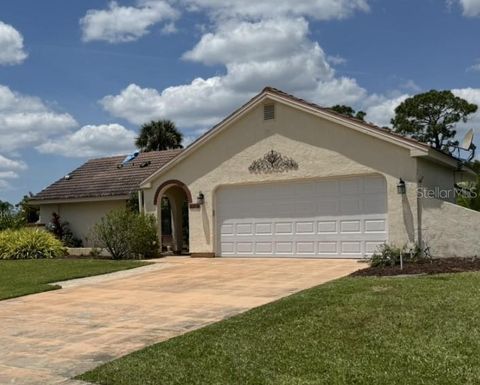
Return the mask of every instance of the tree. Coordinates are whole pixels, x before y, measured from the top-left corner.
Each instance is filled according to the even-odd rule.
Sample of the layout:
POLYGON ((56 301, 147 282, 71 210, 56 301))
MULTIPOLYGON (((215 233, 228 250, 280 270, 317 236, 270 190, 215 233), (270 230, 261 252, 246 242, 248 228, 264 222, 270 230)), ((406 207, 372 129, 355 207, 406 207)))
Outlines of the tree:
POLYGON ((0 199, 0 213, 5 213, 9 212, 13 209, 13 205, 6 201, 1 201, 0 199))
POLYGON ((477 111, 477 105, 472 104, 461 98, 454 95, 451 91, 447 90, 443 91, 431 90, 431 91, 413 96, 407 99, 398 106, 395 110, 395 116, 391 121, 393 127, 396 132, 404 135, 408 135, 415 139, 429 144, 433 147, 439 149, 444 149, 449 139, 454 138, 456 134, 455 126, 459 121, 466 122, 469 115, 477 111))
POLYGON ((366 112, 362 111, 355 111, 352 107, 345 105, 335 105, 331 107, 330 108, 330 109, 340 114, 344 115, 348 117, 359 119, 359 120, 364 121, 365 115, 366 117, 366 112))
POLYGON ((39 217, 39 208, 31 205, 29 202, 33 195, 30 191, 28 195, 24 195, 21 201, 17 204, 15 206, 17 210, 27 223, 34 223, 38 221, 39 217))
POLYGON ((182 141, 183 137, 182 133, 178 130, 173 122, 169 120, 162 120, 158 121, 152 121, 142 126, 140 134, 137 138, 135 144, 142 152, 146 152, 164 150, 182 148, 182 141))

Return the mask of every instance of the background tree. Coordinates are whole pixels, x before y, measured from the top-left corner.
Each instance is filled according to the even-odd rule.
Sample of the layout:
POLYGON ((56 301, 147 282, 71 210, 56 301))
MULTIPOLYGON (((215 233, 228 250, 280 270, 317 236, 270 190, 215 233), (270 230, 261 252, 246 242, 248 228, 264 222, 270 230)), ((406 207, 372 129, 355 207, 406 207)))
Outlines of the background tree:
POLYGON ((140 133, 135 142, 136 146, 143 152, 156 151, 172 149, 183 148, 182 143, 183 137, 182 133, 178 130, 173 122, 169 120, 161 120, 152 122, 142 125, 140 133))
POLYGON ((6 201, 1 201, 0 199, 0 213, 6 212, 10 212, 13 208, 13 205, 6 201))
POLYGON ((461 98, 456 96, 450 90, 442 91, 431 90, 425 93, 419 94, 407 99, 398 106, 395 110, 395 117, 391 120, 394 130, 401 134, 408 135, 422 142, 429 143, 432 147, 443 150, 449 139, 454 138, 456 134, 455 126, 459 121, 466 122, 469 115, 477 111, 477 105, 472 104, 461 98))
POLYGON ((364 121, 365 115, 366 117, 366 112, 362 111, 355 111, 352 107, 345 105, 335 105, 331 107, 330 108, 330 109, 338 113, 349 117, 358 119, 362 121, 364 121))
POLYGON ((17 204, 15 206, 18 212, 23 218, 27 223, 34 223, 38 221, 39 217, 39 208, 31 205, 29 200, 34 196, 30 191, 28 195, 24 195, 21 201, 17 204))

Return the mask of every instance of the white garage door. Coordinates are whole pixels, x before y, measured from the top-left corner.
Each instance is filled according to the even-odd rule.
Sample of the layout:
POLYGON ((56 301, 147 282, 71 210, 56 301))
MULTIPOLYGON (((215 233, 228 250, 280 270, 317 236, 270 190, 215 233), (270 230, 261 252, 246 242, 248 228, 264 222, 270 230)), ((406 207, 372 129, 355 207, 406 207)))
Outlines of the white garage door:
POLYGON ((371 254, 381 244, 387 241, 387 217, 386 180, 376 175, 351 178, 331 179, 312 182, 303 182, 264 184, 220 188, 217 195, 217 249, 221 256, 260 257, 274 256, 283 257, 360 258, 371 254))

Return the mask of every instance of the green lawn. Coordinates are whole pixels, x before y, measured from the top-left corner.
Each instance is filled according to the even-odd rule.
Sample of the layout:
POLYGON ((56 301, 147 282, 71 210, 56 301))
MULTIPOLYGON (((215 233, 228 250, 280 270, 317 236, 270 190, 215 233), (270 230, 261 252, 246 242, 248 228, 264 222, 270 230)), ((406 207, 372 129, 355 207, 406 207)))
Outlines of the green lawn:
POLYGON ((84 380, 112 385, 174 385, 220 385, 268 385, 403 384, 407 385, 420 384, 480 384, 480 273, 464 273, 412 278, 347 278, 314 288, 221 322, 133 353, 80 376, 84 380))
POLYGON ((58 289, 60 287, 48 283, 70 279, 96 275, 138 267, 146 264, 138 261, 119 261, 105 260, 83 259, 76 260, 72 259, 45 259, 43 260, 14 260, 16 261, 4 260, 0 261, 0 300, 50 290, 58 289))

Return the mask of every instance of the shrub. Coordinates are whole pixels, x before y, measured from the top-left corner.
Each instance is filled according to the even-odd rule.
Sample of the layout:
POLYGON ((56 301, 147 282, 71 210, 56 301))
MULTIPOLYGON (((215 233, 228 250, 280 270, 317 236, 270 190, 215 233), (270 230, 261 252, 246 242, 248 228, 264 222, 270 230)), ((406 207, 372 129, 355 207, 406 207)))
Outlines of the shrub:
POLYGON ((0 231, 8 229, 18 229, 24 226, 26 222, 20 213, 16 212, 12 210, 4 210, 0 211, 0 231))
POLYGON ((155 257, 158 253, 158 244, 156 220, 154 216, 135 213, 129 210, 114 210, 109 213, 96 224, 94 228, 94 236, 100 247, 107 249, 114 259, 145 258, 155 257))
POLYGON ((82 247, 83 245, 82 241, 74 236, 71 230, 68 222, 62 222, 60 217, 57 213, 52 213, 52 218, 50 222, 46 225, 46 229, 54 235, 67 247, 82 247))
POLYGON ((400 265, 400 255, 402 255, 403 262, 406 263, 417 262, 422 259, 422 254, 421 250, 419 246, 415 244, 411 244, 400 247, 389 245, 385 243, 380 248, 378 252, 374 253, 371 257, 369 261, 372 267, 380 267, 393 266, 400 265))
POLYGON ((0 259, 36 259, 61 257, 65 255, 66 251, 61 242, 48 232, 40 229, 25 229, 13 230, 10 229, 0 232, 0 259))

